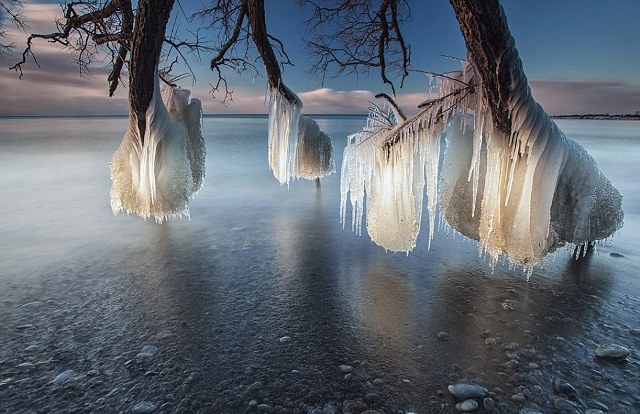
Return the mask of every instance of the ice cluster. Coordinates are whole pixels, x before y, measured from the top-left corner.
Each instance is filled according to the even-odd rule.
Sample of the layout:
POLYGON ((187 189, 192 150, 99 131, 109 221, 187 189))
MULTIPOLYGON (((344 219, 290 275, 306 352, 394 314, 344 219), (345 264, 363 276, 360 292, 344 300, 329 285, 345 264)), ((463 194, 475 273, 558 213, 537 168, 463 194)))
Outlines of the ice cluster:
POLYGON ((144 218, 152 217, 158 222, 162 222, 169 218, 189 215, 189 201, 203 185, 205 170, 205 147, 201 129, 202 106, 199 100, 194 98, 189 102, 190 91, 174 86, 166 86, 161 93, 157 77, 154 93, 146 113, 146 127, 144 137, 140 137, 136 116, 131 112, 129 116, 129 127, 118 150, 114 154, 111 161, 111 206, 114 214, 120 213, 135 214, 144 218))
MULTIPOLYGON (((301 114, 303 103, 293 92, 287 89, 287 95, 293 97, 293 99, 287 97, 277 88, 271 88, 270 93, 270 104, 268 142, 268 150, 269 166, 280 183, 288 185, 291 180, 297 178, 314 179, 323 177, 334 172, 333 147, 330 137, 322 131, 314 120, 301 114)), ((282 84, 280 88, 287 88, 282 84)))
POLYGON ((403 121, 393 105, 373 106, 364 129, 348 137, 343 159, 341 182, 341 221, 345 223, 348 198, 351 203, 353 229, 360 234, 361 221, 366 217, 367 231, 374 242, 391 251, 409 251, 414 248, 421 223, 423 195, 426 191, 430 233, 429 242, 434 234, 436 207, 450 227, 479 242, 481 253, 488 254, 493 265, 502 255, 512 263, 529 267, 538 264, 546 255, 565 243, 581 245, 608 237, 621 227, 623 222, 622 197, 599 169, 594 159, 578 144, 567 138, 533 98, 525 81, 513 84, 508 105, 511 122, 511 134, 507 135, 495 128, 490 110, 482 96, 482 88, 475 86, 476 75, 470 65, 465 62, 462 71, 438 78, 439 97, 426 102, 414 117, 403 121))

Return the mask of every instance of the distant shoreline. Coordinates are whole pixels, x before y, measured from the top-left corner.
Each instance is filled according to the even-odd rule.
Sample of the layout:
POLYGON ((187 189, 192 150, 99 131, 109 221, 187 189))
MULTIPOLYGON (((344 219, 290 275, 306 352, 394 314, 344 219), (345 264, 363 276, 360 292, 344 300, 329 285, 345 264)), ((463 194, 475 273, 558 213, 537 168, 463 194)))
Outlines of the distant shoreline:
POLYGON ((575 119, 598 120, 640 120, 640 115, 624 114, 613 115, 607 114, 587 114, 583 115, 554 115, 550 117, 557 119, 575 119))

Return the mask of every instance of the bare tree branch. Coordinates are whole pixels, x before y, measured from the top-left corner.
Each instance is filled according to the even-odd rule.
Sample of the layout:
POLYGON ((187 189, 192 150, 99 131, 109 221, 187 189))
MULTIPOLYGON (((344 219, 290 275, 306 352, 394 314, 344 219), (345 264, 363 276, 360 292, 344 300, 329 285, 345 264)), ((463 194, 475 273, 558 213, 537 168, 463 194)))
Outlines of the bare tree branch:
POLYGON ((21 0, 0 0, 0 58, 4 58, 4 56, 10 54, 15 45, 14 43, 8 41, 8 35, 3 28, 8 24, 12 25, 24 32, 28 29, 23 14, 23 4, 21 0))
POLYGON ((409 73, 410 65, 410 45, 406 43, 400 27, 410 16, 410 10, 406 0, 381 0, 375 13, 370 12, 373 8, 372 0, 336 0, 330 1, 298 0, 300 4, 312 8, 312 17, 307 20, 307 26, 315 36, 312 40, 307 41, 308 52, 312 60, 310 72, 324 83, 330 72, 335 71, 334 78, 344 74, 366 74, 372 69, 377 69, 383 82, 390 86, 395 96, 396 90, 392 77, 399 76, 401 88, 409 73), (329 29, 329 33, 322 33, 324 29, 329 29))

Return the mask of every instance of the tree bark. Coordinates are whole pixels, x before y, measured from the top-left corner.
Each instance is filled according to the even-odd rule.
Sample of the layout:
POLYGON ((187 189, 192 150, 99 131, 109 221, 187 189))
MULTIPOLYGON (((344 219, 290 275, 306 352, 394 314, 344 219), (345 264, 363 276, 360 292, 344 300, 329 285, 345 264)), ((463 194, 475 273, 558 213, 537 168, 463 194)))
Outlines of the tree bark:
POLYGON ((269 41, 265 17, 264 0, 245 0, 247 12, 248 20, 252 30, 252 38, 261 57, 267 74, 268 83, 271 88, 278 89, 289 101, 299 101, 299 99, 286 87, 282 81, 282 75, 277 58, 269 41))
POLYGON ((138 5, 135 27, 131 44, 131 50, 129 68, 129 100, 132 113, 136 118, 141 141, 143 141, 146 127, 146 112, 153 96, 157 74, 156 72, 165 36, 166 28, 174 1, 175 0, 141 0, 138 5))
POLYGON ((463 35, 468 51, 470 62, 481 79, 484 95, 491 110, 495 127, 509 136, 511 132, 511 114, 508 106, 509 98, 516 89, 527 88, 527 80, 513 38, 510 33, 504 12, 498 0, 449 0, 453 7, 463 35))

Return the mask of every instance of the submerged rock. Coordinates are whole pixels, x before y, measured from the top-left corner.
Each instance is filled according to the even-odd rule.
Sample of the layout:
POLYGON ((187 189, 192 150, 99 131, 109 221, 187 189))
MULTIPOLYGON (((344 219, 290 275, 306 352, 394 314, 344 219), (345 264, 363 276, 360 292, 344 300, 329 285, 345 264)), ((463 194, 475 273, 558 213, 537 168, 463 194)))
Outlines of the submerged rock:
POLYGON ((480 398, 484 397, 488 394, 488 390, 481 386, 474 384, 469 384, 459 383, 461 384, 449 385, 448 388, 449 392, 458 400, 466 400, 476 398, 480 398))
POLYGON ((478 405, 477 401, 476 401, 472 399, 469 399, 462 402, 456 404, 455 409, 461 412, 471 412, 477 410, 479 405, 478 405))
POLYGON ((156 410, 156 406, 152 403, 148 401, 144 401, 135 405, 132 411, 135 414, 149 414, 155 411, 156 410))
POLYGON ((594 354, 598 357, 608 359, 625 359, 630 353, 629 349, 619 345, 615 344, 602 344, 597 347, 594 354))

